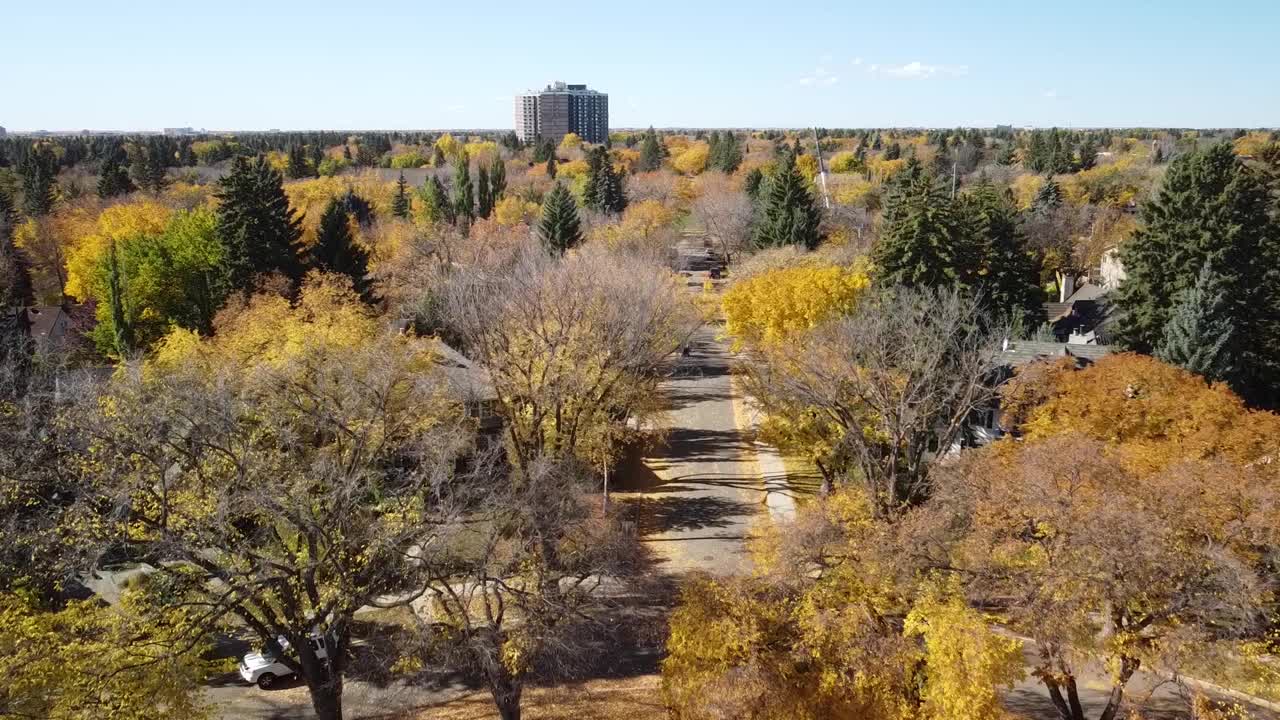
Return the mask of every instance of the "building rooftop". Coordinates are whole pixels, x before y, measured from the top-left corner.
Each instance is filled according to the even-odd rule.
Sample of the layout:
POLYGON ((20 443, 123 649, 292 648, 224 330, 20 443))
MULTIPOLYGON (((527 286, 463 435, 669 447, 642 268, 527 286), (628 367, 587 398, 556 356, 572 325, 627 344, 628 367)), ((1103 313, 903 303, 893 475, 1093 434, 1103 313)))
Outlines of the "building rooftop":
POLYGON ((1019 367, 1040 360, 1050 360, 1062 357, 1074 357, 1087 363, 1092 363, 1112 353, 1113 349, 1109 346, 1102 345, 1078 344, 1032 341, 1007 341, 998 354, 1001 364, 1013 367, 1019 367))

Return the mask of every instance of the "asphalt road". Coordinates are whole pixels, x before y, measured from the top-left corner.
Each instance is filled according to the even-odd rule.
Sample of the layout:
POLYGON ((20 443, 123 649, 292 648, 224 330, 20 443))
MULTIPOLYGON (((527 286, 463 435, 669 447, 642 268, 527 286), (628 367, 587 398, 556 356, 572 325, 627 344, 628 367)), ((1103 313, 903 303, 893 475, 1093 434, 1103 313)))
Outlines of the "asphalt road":
POLYGON ((764 512, 764 488, 758 474, 752 446, 739 428, 735 413, 728 346, 716 337, 714 326, 702 326, 691 339, 689 355, 673 361, 672 375, 663 388, 671 404, 666 425, 666 442, 643 459, 643 463, 622 470, 617 498, 633 506, 642 538, 654 550, 663 570, 674 575, 698 569, 716 574, 732 574, 750 569, 744 541, 752 523, 764 512))

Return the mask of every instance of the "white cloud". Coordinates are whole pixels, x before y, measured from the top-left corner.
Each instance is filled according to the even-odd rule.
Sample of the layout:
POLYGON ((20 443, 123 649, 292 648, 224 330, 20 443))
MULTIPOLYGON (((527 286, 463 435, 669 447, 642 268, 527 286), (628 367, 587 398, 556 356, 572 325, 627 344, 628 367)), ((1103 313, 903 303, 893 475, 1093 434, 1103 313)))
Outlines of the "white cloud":
POLYGON ((967 65, 939 65, 927 64, 920 61, 913 61, 903 65, 887 65, 883 66, 875 65, 870 66, 870 72, 880 72, 888 76, 905 79, 926 79, 942 75, 955 77, 967 75, 969 69, 967 65))
POLYGON ((819 65, 812 74, 803 77, 798 80, 799 84, 803 86, 820 86, 827 87, 835 85, 839 82, 839 76, 833 74, 824 66, 819 65))
MULTIPOLYGON (((918 60, 899 65, 868 62, 861 56, 851 59, 850 64, 855 67, 864 68, 867 74, 902 79, 926 79, 938 77, 958 77, 968 75, 969 65, 929 64, 918 60)), ((831 55, 824 55, 814 71, 799 78, 797 84, 807 87, 830 87, 839 83, 842 78, 830 69, 831 55)))
POLYGON ((465 109, 465 105, 461 104, 453 104, 445 106, 445 110, 449 112, 457 112, 461 111, 465 109))
POLYGON ((1048 89, 1050 90, 1045 90, 1041 93, 1044 98, 1051 99, 1056 99, 1058 96, 1058 92, 1054 89, 1048 89))

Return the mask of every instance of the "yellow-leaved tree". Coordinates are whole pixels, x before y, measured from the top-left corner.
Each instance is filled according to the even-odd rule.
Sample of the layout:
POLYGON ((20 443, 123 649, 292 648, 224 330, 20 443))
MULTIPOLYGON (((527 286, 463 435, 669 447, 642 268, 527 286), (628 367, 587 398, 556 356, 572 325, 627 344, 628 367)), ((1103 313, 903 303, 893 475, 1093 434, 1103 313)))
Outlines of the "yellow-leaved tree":
POLYGON ((413 590, 413 578, 434 555, 442 518, 456 517, 444 499, 444 488, 474 485, 452 478, 472 440, 472 424, 463 413, 464 399, 440 368, 433 343, 388 330, 368 311, 344 276, 311 276, 304 284, 296 307, 279 297, 260 295, 222 315, 215 338, 201 339, 189 331, 174 331, 146 366, 122 366, 100 397, 81 406, 72 421, 85 440, 82 488, 101 521, 88 527, 107 546, 126 541, 148 556, 166 558, 154 571, 156 578, 184 582, 197 612, 184 637, 204 637, 214 621, 234 620, 305 682, 318 718, 339 720, 354 614, 361 608, 413 590), (324 638, 327 655, 317 653, 316 635, 324 638))
POLYGON ((82 301, 94 297, 92 290, 101 262, 113 242, 120 242, 134 236, 159 234, 169 221, 172 212, 168 207, 149 200, 115 205, 104 210, 97 218, 93 232, 80 237, 70 247, 67 260, 66 294, 82 301))
POLYGON ((727 331, 734 339, 735 346, 770 345, 786 341, 796 333, 811 329, 828 319, 851 312, 862 295, 870 286, 870 276, 864 266, 849 267, 815 262, 765 272, 734 284, 724 295, 723 302, 727 331))
POLYGON ((694 176, 703 172, 706 168, 709 157, 709 147, 706 143, 698 142, 690 145, 672 158, 672 166, 676 171, 688 176, 694 176))
POLYGON ((795 520, 766 531, 753 547, 758 571, 754 577, 717 580, 699 577, 687 585, 671 619, 666 658, 662 664, 664 698, 673 717, 682 720, 731 718, 817 720, 995 720, 1004 716, 995 691, 1021 678, 1021 642, 994 634, 980 614, 966 606, 956 584, 901 572, 903 564, 859 489, 842 491, 802 509, 795 520))

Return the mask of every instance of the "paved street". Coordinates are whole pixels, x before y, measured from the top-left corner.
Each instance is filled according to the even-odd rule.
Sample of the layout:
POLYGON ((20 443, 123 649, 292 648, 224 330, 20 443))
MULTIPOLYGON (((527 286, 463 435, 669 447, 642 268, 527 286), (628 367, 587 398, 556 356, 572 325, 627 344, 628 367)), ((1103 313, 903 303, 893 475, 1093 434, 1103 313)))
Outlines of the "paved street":
POLYGON ((743 541, 751 525, 764 512, 764 494, 751 445, 739 429, 735 411, 727 345, 716 338, 716 327, 704 326, 693 336, 688 357, 679 358, 665 387, 672 404, 667 424, 667 442, 639 463, 633 463, 619 479, 619 498, 633 505, 643 538, 662 560, 664 570, 673 574, 695 569, 720 574, 738 573, 750 568, 743 541))

